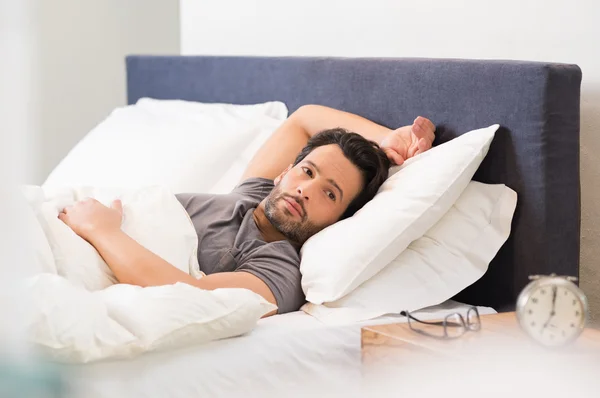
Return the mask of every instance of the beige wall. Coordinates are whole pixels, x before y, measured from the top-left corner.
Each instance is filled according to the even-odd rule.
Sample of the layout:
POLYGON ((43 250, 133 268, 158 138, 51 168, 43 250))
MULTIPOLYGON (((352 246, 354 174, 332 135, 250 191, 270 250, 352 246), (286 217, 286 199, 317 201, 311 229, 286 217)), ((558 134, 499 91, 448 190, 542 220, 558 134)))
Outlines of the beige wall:
POLYGON ((37 41, 35 71, 37 78, 37 101, 39 105, 37 137, 39 160, 32 183, 41 183, 50 171, 76 142, 114 108, 126 103, 125 70, 124 57, 129 54, 178 54, 180 49, 179 34, 179 2, 174 0, 97 0, 91 1, 55 0, 35 2, 32 18, 37 41))
POLYGON ((583 69, 581 120, 582 221, 581 277, 583 287, 590 299, 594 321, 600 322, 600 136, 600 37, 600 2, 588 0, 566 2, 561 0, 508 0, 497 2, 474 0, 430 0, 412 1, 390 0, 327 0, 305 0, 301 2, 283 2, 279 0, 225 0, 215 1, 181 0, 181 48, 183 54, 280 55, 439 57, 536 60, 575 63, 583 69))

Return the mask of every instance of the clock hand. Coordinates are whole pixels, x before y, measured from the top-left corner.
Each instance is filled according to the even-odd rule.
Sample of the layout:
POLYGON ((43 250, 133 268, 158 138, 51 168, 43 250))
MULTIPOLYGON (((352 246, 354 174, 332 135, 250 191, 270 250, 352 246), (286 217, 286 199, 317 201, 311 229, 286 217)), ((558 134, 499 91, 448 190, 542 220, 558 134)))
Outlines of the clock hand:
POLYGON ((557 293, 557 288, 555 285, 553 288, 552 308, 552 310, 548 319, 542 328, 542 333, 544 329, 546 329, 552 318, 554 317, 555 313, 555 308, 557 293))

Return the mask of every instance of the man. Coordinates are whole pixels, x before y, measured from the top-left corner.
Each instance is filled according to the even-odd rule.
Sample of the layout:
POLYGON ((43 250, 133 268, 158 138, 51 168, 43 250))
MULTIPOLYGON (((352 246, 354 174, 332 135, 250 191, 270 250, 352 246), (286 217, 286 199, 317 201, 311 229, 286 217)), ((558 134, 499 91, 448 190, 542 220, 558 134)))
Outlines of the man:
POLYGON ((120 201, 114 201, 110 208, 90 198, 64 209, 59 218, 96 248, 121 283, 150 286, 184 282, 203 289, 232 288, 250 289, 278 307, 278 314, 298 310, 304 302, 301 284, 299 248, 310 236, 341 219, 350 216, 372 198, 387 177, 390 163, 401 164, 407 159, 432 147, 435 127, 427 118, 419 117, 412 124, 393 131, 356 115, 317 105, 306 105, 294 112, 273 134, 258 152, 247 168, 240 183, 229 195, 177 194, 178 199, 191 217, 199 239, 198 258, 201 269, 206 275, 198 280, 176 268, 140 245, 121 230, 122 209, 120 201))

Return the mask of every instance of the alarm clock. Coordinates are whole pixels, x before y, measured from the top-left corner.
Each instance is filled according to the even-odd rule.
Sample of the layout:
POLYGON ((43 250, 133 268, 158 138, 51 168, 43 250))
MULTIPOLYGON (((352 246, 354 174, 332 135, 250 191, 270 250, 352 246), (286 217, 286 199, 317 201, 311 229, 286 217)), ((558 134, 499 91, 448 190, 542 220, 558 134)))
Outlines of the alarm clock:
POLYGON ((578 278, 567 276, 559 276, 552 274, 548 276, 537 275, 528 277, 531 281, 523 290, 517 299, 516 312, 520 327, 535 341, 547 347, 558 347, 563 346, 575 340, 582 332, 586 325, 588 310, 588 302, 584 293, 574 282, 578 278))

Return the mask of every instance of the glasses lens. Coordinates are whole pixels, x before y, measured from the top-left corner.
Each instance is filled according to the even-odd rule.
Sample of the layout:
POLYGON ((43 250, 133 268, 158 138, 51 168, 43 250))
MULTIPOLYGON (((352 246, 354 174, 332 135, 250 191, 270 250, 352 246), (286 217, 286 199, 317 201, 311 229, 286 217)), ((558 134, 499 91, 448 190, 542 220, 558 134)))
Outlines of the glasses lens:
POLYGON ((425 335, 438 338, 444 338, 445 336, 444 332, 444 328, 441 324, 439 325, 435 325, 425 324, 418 321, 414 319, 409 319, 409 325, 412 330, 425 335))
POLYGON ((481 329, 481 323, 480 318, 478 312, 476 308, 470 308, 468 312, 467 313, 467 324, 470 330, 477 331, 481 329))
POLYGON ((450 338, 454 338, 462 336, 466 331, 464 319, 457 313, 448 315, 445 319, 446 321, 446 326, 447 336, 450 338))

